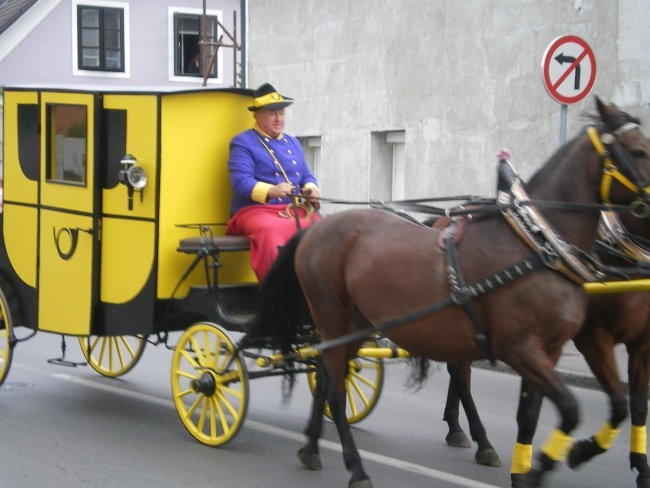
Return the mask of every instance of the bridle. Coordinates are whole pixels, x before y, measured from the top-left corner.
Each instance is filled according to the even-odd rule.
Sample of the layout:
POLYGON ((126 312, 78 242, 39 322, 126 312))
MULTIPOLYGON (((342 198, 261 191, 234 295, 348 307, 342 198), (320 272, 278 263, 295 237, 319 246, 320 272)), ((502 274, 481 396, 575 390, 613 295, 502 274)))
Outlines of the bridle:
POLYGON ((636 195, 636 199, 630 204, 633 215, 639 218, 650 218, 650 186, 642 182, 637 172, 629 162, 617 138, 639 128, 638 124, 630 122, 623 125, 612 132, 604 132, 600 135, 594 127, 588 127, 587 133, 594 147, 603 160, 603 173, 600 188, 600 197, 602 202, 611 204, 611 188, 614 181, 618 182, 636 195), (620 166, 629 177, 619 170, 620 166))

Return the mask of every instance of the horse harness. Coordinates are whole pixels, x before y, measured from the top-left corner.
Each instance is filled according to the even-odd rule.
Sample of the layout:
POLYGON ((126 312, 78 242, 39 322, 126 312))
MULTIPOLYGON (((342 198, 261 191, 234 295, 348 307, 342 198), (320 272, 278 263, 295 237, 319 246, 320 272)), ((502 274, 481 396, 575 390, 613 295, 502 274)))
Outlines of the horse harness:
POLYGON ((601 213, 598 231, 599 238, 597 244, 609 254, 629 262, 635 265, 645 267, 650 264, 650 249, 647 244, 636 239, 625 227, 620 220, 616 213, 609 211, 605 211, 601 213))

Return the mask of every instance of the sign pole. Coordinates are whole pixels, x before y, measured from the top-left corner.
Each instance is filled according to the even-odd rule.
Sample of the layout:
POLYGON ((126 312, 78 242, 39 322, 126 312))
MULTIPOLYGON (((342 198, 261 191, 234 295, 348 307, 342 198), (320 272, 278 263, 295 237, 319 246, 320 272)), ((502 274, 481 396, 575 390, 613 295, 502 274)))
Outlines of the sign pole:
POLYGON ((567 139, 567 121, 568 105, 578 102, 587 96, 594 84, 597 70, 595 56, 590 46, 580 37, 573 35, 564 35, 553 40, 546 50, 542 59, 542 70, 544 85, 549 95, 560 104, 559 145, 565 144, 567 139))
POLYGON ((559 137, 559 141, 560 145, 565 145, 567 138, 567 122, 568 104, 560 104, 560 118, 559 137))

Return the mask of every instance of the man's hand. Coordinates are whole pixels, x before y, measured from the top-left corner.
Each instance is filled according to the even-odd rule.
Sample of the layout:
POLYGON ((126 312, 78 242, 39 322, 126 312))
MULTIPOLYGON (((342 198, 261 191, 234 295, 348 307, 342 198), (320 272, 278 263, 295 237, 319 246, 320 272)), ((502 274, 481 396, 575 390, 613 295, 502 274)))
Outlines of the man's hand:
POLYGON ((301 191, 302 196, 309 202, 312 204, 315 209, 320 208, 320 193, 318 189, 314 187, 304 188, 301 191))
POLYGON ((273 186, 269 189, 268 196, 269 200, 276 198, 285 198, 291 196, 293 193, 293 186, 287 182, 283 182, 273 186))

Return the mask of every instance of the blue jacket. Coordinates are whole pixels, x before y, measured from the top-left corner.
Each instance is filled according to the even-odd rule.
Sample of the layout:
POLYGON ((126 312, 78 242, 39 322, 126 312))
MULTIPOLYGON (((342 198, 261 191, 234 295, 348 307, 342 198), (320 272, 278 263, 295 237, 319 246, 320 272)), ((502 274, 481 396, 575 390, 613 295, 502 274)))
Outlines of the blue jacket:
POLYGON ((253 129, 249 129, 233 138, 230 144, 230 155, 228 164, 233 190, 231 205, 231 215, 244 206, 257 205, 266 203, 275 204, 289 203, 292 199, 288 198, 267 200, 270 187, 279 183, 287 181, 286 176, 299 193, 302 188, 317 185, 316 180, 312 174, 305 160, 301 145, 295 137, 283 133, 279 138, 272 138, 253 129), (264 144, 272 151, 283 169, 281 170, 278 166, 264 144))

